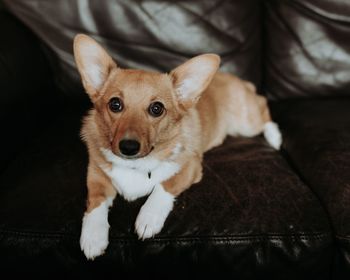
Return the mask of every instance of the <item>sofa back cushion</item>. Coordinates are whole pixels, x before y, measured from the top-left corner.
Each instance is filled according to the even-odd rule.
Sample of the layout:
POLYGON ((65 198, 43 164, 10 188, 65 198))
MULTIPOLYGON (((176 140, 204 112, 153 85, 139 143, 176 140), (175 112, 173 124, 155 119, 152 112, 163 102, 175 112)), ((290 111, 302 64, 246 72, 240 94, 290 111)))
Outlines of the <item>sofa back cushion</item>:
POLYGON ((319 0, 315 1, 303 0, 291 0, 287 1, 273 0, 264 0, 265 8, 264 87, 270 99, 281 99, 297 97, 310 97, 350 95, 350 1, 338 0, 319 0))
POLYGON ((140 68, 162 71, 168 71, 187 59, 200 53, 213 52, 222 56, 222 70, 234 73, 241 77, 253 82, 259 86, 261 69, 261 6, 259 0, 248 0, 224 1, 220 0, 208 1, 167 0, 156 1, 123 0, 115 1, 88 1, 84 0, 74 1, 67 0, 55 1, 29 0, 5 0, 6 5, 12 12, 29 26, 50 48, 58 59, 54 59, 52 63, 58 84, 67 92, 76 93, 81 84, 72 55, 72 45, 74 36, 78 33, 83 33, 91 35, 98 41, 102 43, 121 67, 140 68))

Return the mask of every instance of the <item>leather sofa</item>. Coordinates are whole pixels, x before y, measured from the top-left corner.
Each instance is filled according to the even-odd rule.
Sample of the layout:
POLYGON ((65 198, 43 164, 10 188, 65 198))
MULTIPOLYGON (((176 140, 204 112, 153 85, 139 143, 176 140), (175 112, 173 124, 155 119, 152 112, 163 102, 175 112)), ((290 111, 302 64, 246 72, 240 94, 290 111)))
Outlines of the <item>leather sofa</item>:
POLYGON ((112 275, 121 279, 149 278, 176 279, 216 278, 224 279, 350 279, 350 4, 342 0, 326 1, 286 0, 242 1, 92 1, 85 7, 83 1, 6 1, 0 12, 0 31, 2 35, 0 47, 1 160, 0 164, 0 265, 3 273, 49 277, 74 275, 94 278, 112 275), (122 67, 139 67, 167 71, 187 58, 202 52, 217 52, 222 58, 222 70, 232 72, 255 83, 261 92, 269 98, 273 117, 281 128, 284 142, 281 152, 275 152, 261 136, 250 139, 228 137, 224 144, 205 154, 203 180, 180 196, 161 233, 151 240, 139 241, 134 231, 135 218, 144 199, 129 203, 118 196, 110 212, 110 244, 104 255, 88 262, 78 246, 86 195, 87 151, 79 136, 82 117, 91 105, 81 87, 72 60, 71 38, 78 32, 89 33, 106 45, 122 67), (93 14, 94 33, 83 19, 93 14), (114 25, 112 10, 119 16, 114 25))

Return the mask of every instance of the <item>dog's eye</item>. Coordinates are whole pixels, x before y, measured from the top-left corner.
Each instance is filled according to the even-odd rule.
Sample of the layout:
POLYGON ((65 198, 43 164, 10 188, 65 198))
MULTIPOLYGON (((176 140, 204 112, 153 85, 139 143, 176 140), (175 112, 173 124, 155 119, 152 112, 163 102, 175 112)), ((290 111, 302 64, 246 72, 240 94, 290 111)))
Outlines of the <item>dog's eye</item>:
POLYGON ((154 117, 158 117, 161 116, 164 111, 164 105, 160 102, 156 101, 158 102, 155 102, 151 103, 148 110, 150 115, 154 117))
POLYGON ((123 110, 123 104, 121 99, 117 97, 114 97, 110 99, 109 103, 109 107, 111 111, 115 113, 120 112, 123 110))

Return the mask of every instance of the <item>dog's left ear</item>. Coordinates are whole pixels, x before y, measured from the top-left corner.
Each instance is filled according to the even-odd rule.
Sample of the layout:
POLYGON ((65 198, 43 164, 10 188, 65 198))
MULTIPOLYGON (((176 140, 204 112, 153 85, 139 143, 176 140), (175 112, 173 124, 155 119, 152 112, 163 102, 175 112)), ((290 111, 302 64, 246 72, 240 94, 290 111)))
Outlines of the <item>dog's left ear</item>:
POLYGON ((88 36, 83 34, 80 34, 75 37, 74 42, 74 56, 76 63, 78 69, 81 76, 84 87, 87 92, 92 100, 93 101, 97 98, 100 91, 107 79, 112 70, 117 67, 114 61, 102 47, 95 40, 88 36))
POLYGON ((211 81, 213 77, 217 71, 220 64, 220 57, 215 54, 205 54, 194 57, 183 64, 174 69, 170 74, 172 79, 174 88, 177 95, 178 100, 185 108, 189 108, 195 105, 202 93, 207 87, 211 81))

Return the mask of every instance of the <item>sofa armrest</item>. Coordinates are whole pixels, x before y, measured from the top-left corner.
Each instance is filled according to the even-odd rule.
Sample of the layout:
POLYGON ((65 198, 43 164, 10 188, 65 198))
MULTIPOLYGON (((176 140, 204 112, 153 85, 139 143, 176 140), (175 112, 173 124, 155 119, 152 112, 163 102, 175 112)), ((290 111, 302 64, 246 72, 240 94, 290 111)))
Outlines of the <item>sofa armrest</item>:
POLYGON ((0 113, 1 131, 0 144, 2 148, 0 159, 0 170, 2 170, 25 144, 30 138, 47 125, 48 119, 45 113, 54 101, 56 97, 54 86, 49 64, 41 47, 39 41, 29 29, 12 15, 6 11, 0 9, 0 33, 2 37, 0 48, 0 113))

